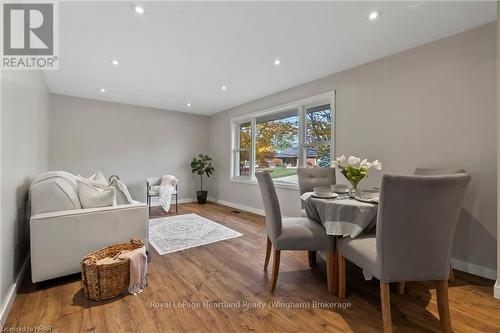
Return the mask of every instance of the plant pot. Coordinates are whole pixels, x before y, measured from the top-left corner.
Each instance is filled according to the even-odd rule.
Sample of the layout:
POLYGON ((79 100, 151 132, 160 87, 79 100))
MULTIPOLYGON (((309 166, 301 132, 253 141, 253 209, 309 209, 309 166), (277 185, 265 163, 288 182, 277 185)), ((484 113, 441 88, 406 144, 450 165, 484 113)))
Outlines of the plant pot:
POLYGON ((205 204, 207 199, 208 191, 196 191, 197 199, 198 204, 205 204))

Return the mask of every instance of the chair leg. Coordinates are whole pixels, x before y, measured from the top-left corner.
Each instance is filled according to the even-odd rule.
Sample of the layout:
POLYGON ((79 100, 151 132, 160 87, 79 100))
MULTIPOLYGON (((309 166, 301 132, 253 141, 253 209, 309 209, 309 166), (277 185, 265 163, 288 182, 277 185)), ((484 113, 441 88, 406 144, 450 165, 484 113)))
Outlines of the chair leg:
POLYGON ((451 282, 454 282, 454 274, 453 269, 450 263, 449 275, 449 279, 447 279, 451 282))
POLYGON ((280 259, 280 252, 279 250, 275 250, 274 252, 273 265, 272 281, 271 288, 271 292, 274 292, 276 285, 279 271, 280 259))
POLYGON ((311 268, 317 264, 316 261, 316 251, 308 251, 308 257, 309 265, 311 268))
POLYGON ((405 281, 402 281, 398 283, 398 293, 400 294, 404 294, 405 292, 405 281))
POLYGON ((338 282, 339 288, 338 295, 341 299, 345 298, 345 259, 342 255, 338 254, 338 282))
POLYGON ((449 310, 448 293, 448 280, 436 281, 437 287, 437 300, 441 326, 444 333, 448 333, 453 332, 451 322, 450 314, 449 310))
POLYGON ((336 291, 336 261, 335 259, 336 255, 335 251, 329 250, 327 252, 327 282, 328 290, 330 293, 336 291))
POLYGON ((267 238, 267 242, 266 251, 264 267, 264 271, 268 270, 267 269, 270 257, 271 250, 272 244, 268 236, 267 238))
POLYGON ((178 211, 178 196, 176 193, 176 214, 178 211))
POLYGON ((382 314, 384 333, 392 333, 392 321, 391 317, 390 298, 390 292, 389 283, 387 282, 380 281, 380 288, 381 304, 382 314))

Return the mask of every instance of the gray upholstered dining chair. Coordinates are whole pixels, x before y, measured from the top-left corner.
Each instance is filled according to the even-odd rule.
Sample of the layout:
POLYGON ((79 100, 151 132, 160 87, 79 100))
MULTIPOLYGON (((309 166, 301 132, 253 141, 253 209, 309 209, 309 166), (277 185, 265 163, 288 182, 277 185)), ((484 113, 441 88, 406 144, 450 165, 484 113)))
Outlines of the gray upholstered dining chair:
POLYGON ((326 232, 322 225, 310 219, 301 217, 295 218, 282 218, 279 201, 276 192, 273 181, 269 173, 265 172, 257 172, 256 176, 264 205, 267 236, 267 243, 264 270, 267 270, 270 257, 271 247, 274 248, 273 269, 271 287, 271 292, 273 292, 276 286, 280 262, 280 255, 282 250, 307 251, 327 250, 327 279, 329 292, 333 290, 333 279, 335 278, 334 249, 334 239, 326 234, 326 232))
MULTIPOLYGON (((428 176, 435 175, 441 175, 456 174, 465 173, 467 172, 463 169, 459 168, 417 168, 414 173, 415 175, 419 175, 423 176, 428 175, 428 176)), ((453 270, 450 262, 450 266, 449 281, 454 281, 454 275, 453 270)), ((399 292, 400 294, 404 293, 405 287, 405 283, 401 282, 399 286, 399 292)))
POLYGON ((437 284, 437 297, 441 326, 444 332, 452 332, 448 301, 448 279, 451 247, 465 191, 470 180, 470 176, 465 173, 438 176, 409 176, 383 175, 377 219, 376 235, 368 235, 352 239, 348 237, 338 240, 339 260, 339 297, 345 297, 345 259, 370 272, 380 281, 380 289, 384 332, 392 332, 389 289, 389 282, 434 280, 437 284))
POLYGON ((414 173, 415 175, 419 175, 423 176, 427 175, 428 176, 445 175, 454 174, 466 173, 467 172, 463 169, 457 168, 417 168, 414 173))
MULTIPOLYGON (((299 187, 300 196, 301 195, 306 192, 312 192, 315 187, 328 187, 336 183, 336 176, 334 168, 297 168, 297 172, 299 187)), ((316 265, 316 251, 309 251, 308 255, 310 268, 311 267, 316 265)), ((304 207, 304 203, 301 202, 302 207, 301 210, 301 217, 307 217, 304 207)))

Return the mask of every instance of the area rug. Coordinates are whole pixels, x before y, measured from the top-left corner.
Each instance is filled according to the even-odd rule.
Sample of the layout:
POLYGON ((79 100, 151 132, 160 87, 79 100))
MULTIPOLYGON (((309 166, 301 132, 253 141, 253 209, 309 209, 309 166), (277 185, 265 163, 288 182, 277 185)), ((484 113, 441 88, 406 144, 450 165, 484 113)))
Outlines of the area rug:
POLYGON ((153 219, 149 220, 149 242, 157 252, 161 255, 221 241, 241 236, 242 234, 222 225, 200 216, 196 214, 187 214, 153 219))

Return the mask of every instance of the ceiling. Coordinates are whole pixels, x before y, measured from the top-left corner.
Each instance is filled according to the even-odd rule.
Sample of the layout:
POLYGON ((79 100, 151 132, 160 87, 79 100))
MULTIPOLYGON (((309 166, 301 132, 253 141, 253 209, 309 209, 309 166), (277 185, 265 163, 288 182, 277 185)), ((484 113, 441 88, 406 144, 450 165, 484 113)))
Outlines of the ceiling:
POLYGON ((158 2, 142 2, 145 12, 142 16, 133 10, 133 2, 60 2, 60 70, 44 72, 50 92, 101 100, 110 101, 177 111, 209 115, 333 73, 481 25, 496 19, 496 2, 400 2, 158 2), (383 12, 377 21, 368 21, 367 16, 372 10, 379 10, 383 12), (278 57, 282 64, 276 67, 273 63, 278 57), (119 61, 118 67, 111 64, 112 58, 119 61), (224 85, 228 86, 225 92, 220 88, 224 85), (105 94, 99 91, 105 87, 105 94))

